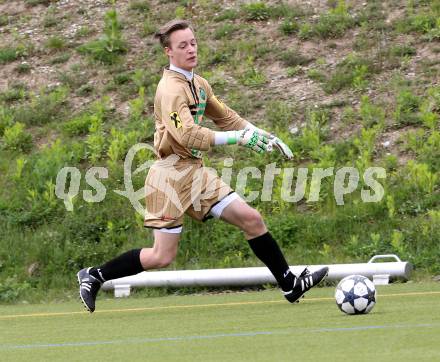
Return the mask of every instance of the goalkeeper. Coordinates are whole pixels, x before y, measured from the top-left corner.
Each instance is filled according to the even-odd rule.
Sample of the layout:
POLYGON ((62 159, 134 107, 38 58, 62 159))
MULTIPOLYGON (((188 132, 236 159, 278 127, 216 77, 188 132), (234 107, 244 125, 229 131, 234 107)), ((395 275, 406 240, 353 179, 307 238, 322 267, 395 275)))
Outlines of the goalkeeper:
POLYGON ((155 126, 154 145, 158 159, 150 169, 146 179, 146 202, 145 227, 154 228, 154 244, 152 248, 133 249, 100 266, 85 268, 79 271, 77 276, 80 287, 80 297, 87 310, 91 312, 95 311, 95 300, 102 283, 109 280, 136 274, 142 271, 166 267, 174 260, 177 253, 185 213, 197 220, 204 221, 211 217, 218 218, 241 229, 255 255, 269 268, 287 300, 292 303, 298 301, 306 291, 319 283, 328 274, 327 266, 311 274, 306 268, 299 276, 292 273, 277 243, 267 229, 260 213, 249 205, 213 172, 202 165, 202 151, 221 145, 241 145, 262 154, 276 148, 287 158, 291 159, 293 155, 289 148, 276 137, 254 126, 217 99, 207 81, 192 71, 197 66, 197 43, 190 24, 183 20, 173 20, 162 27, 156 34, 171 63, 165 70, 157 88, 154 103, 155 126), (212 120, 221 131, 214 131, 202 125, 205 116, 212 120))

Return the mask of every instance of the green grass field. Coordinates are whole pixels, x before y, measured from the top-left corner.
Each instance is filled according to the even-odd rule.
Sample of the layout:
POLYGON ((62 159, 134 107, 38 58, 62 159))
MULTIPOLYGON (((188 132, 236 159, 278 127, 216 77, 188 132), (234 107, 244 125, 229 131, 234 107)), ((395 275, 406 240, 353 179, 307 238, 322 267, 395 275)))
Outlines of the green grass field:
POLYGON ((378 303, 369 315, 348 316, 339 311, 333 299, 334 287, 329 287, 313 289, 300 304, 291 305, 281 299, 280 293, 276 290, 252 292, 142 298, 113 299, 99 298, 96 311, 92 316, 84 311, 82 305, 77 302, 6 306, 0 306, 0 361, 46 361, 50 360, 87 361, 119 360, 138 361, 340 361, 352 360, 361 361, 374 359, 380 361, 431 361, 440 360, 440 283, 417 283, 395 284, 378 288, 378 303))

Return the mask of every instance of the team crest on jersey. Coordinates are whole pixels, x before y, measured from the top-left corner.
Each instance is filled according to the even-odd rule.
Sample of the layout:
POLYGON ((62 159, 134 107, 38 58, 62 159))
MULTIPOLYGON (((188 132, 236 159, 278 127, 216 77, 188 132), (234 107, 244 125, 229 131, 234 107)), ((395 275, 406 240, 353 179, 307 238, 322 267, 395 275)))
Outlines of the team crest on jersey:
POLYGON ((206 93, 203 88, 200 88, 199 91, 201 100, 205 101, 206 99, 206 93))
POLYGON ((177 112, 172 112, 170 113, 171 121, 175 127, 177 129, 182 127, 182 123, 180 118, 177 112))

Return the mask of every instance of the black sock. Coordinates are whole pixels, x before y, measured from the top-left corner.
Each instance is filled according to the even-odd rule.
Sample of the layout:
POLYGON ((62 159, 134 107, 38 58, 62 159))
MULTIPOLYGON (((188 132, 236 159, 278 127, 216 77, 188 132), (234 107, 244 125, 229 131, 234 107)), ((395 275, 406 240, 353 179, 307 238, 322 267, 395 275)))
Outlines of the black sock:
POLYGON ((92 268, 90 269, 89 273, 96 278, 102 282, 109 280, 120 278, 127 276, 133 275, 138 273, 144 271, 140 261, 140 255, 141 249, 133 249, 128 251, 109 261, 101 266, 92 268))
POLYGON ((260 236, 249 240, 248 241, 249 245, 257 257, 267 266, 274 276, 282 290, 286 292, 292 290, 295 277, 290 270, 288 265, 277 243, 269 232, 268 232, 260 236))

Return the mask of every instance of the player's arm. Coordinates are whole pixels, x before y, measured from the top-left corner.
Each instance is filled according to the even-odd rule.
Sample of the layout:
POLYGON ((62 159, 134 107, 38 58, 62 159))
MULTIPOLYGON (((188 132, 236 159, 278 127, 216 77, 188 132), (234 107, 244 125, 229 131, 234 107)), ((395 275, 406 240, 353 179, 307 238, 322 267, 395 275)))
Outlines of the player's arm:
POLYGON ((214 121, 219 128, 224 132, 215 132, 214 145, 231 144, 239 144, 252 149, 257 152, 262 153, 267 151, 269 152, 276 148, 287 158, 292 160, 293 154, 287 145, 286 145, 277 137, 259 128, 242 118, 234 111, 225 104, 217 99, 208 83, 206 82, 208 97, 206 111, 206 116, 214 121))
POLYGON ((205 113, 205 115, 209 118, 215 123, 218 128, 224 131, 233 130, 242 130, 250 123, 242 118, 234 111, 221 101, 215 96, 209 83, 205 79, 205 83, 207 91, 207 103, 205 113))
POLYGON ((259 153, 268 152, 272 151, 275 146, 286 158, 293 159, 293 154, 289 148, 280 139, 269 133, 255 126, 251 123, 241 118, 238 114, 216 98, 212 91, 211 87, 207 83, 208 97, 206 112, 207 117, 213 120, 216 124, 224 132, 215 132, 214 145, 235 144, 239 144, 252 149, 259 153))

